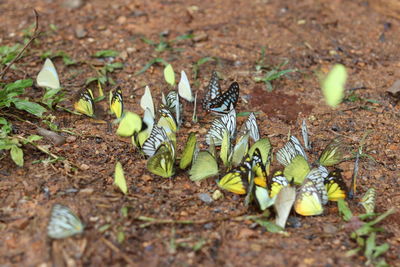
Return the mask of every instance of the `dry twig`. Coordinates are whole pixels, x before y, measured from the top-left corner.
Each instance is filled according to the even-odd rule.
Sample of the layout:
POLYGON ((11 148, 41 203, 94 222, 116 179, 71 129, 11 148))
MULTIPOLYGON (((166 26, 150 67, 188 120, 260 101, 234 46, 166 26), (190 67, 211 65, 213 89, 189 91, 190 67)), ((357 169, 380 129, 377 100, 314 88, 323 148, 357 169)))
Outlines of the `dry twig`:
POLYGON ((34 8, 35 18, 35 28, 32 36, 28 42, 26 43, 22 49, 14 59, 2 70, 0 74, 0 78, 3 79, 4 76, 8 71, 13 64, 20 59, 22 54, 33 41, 34 40, 39 36, 40 32, 38 32, 39 24, 39 16, 36 10, 34 8))

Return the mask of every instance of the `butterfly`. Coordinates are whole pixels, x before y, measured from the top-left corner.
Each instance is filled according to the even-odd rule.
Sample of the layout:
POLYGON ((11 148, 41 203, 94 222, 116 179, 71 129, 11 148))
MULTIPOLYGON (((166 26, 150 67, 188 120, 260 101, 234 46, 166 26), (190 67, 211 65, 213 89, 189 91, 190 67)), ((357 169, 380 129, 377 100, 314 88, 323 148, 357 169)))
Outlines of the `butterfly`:
POLYGON ((125 194, 127 194, 128 190, 124 173, 121 163, 118 161, 116 164, 115 168, 114 179, 114 184, 117 185, 120 190, 125 194))
POLYGON ((58 75, 54 65, 51 60, 52 59, 46 58, 44 65, 39 73, 37 77, 37 84, 39 87, 55 89, 59 89, 60 87, 60 83, 58 75))
POLYGON ((144 113, 144 114, 141 127, 139 132, 132 135, 132 142, 134 146, 138 147, 142 147, 144 143, 149 137, 153 128, 154 123, 154 119, 151 113, 150 109, 147 108, 144 113))
POLYGON ((221 95, 221 88, 219 83, 219 79, 218 75, 216 71, 213 71, 212 74, 210 81, 206 90, 206 93, 204 98, 202 102, 202 106, 204 110, 208 111, 210 107, 211 102, 215 99, 221 95))
POLYGON ((339 163, 343 160, 344 149, 343 145, 342 140, 341 138, 335 138, 327 145, 321 154, 317 162, 321 165, 327 167, 335 165, 339 163))
POLYGON ((153 118, 155 117, 155 111, 154 104, 150 89, 147 85, 145 88, 145 91, 140 101, 140 105, 144 111, 147 109, 149 109, 151 113, 153 118))
POLYGON ((322 82, 321 80, 321 86, 324 97, 327 104, 332 107, 335 107, 342 101, 344 93, 346 80, 347 80, 347 74, 346 70, 344 66, 340 64, 335 64, 332 68, 328 74, 322 82))
POLYGON ((211 127, 207 135, 206 136, 206 140, 207 144, 210 144, 210 139, 212 138, 213 139, 216 146, 220 146, 222 142, 223 136, 225 129, 228 133, 230 138, 234 138, 234 137, 236 133, 236 112, 233 108, 230 112, 222 116, 217 118, 212 121, 211 127))
POLYGON ((172 90, 173 91, 168 92, 166 98, 162 92, 162 104, 161 108, 166 108, 168 109, 174 114, 176 123, 177 123, 177 126, 180 126, 182 122, 181 116, 182 110, 183 110, 182 105, 179 100, 179 96, 177 92, 172 90))
POLYGON ((260 138, 259 128, 258 127, 255 115, 253 112, 251 112, 248 117, 244 124, 244 131, 248 131, 250 133, 250 137, 252 138, 254 142, 257 142, 260 138))
POLYGON ((259 150, 261 156, 262 162, 268 175, 269 175, 269 170, 270 164, 272 160, 272 146, 269 139, 266 137, 267 138, 262 138, 260 139, 251 146, 248 152, 249 157, 253 157, 254 151, 259 150))
POLYGON ((153 156, 150 157, 147 162, 147 169, 152 173, 160 176, 166 178, 168 178, 174 175, 175 171, 174 165, 175 161, 175 150, 170 142, 165 142, 160 144, 153 156))
POLYGON ((95 109, 93 97, 93 93, 92 93, 91 89, 87 89, 85 90, 79 94, 79 99, 74 103, 74 107, 76 111, 82 114, 86 115, 90 117, 94 117, 95 109))
POLYGON ((164 129, 167 133, 171 132, 175 133, 177 130, 178 126, 175 118, 170 110, 166 108, 162 108, 158 110, 160 117, 157 123, 157 125, 164 128, 164 129))
POLYGON ((296 195, 296 199, 294 204, 294 208, 297 213, 303 216, 308 216, 319 215, 323 213, 323 209, 320 195, 313 181, 309 180, 305 180, 299 189, 296 195))
POLYGON ((178 90, 179 96, 190 102, 193 102, 194 100, 194 99, 190 85, 189 81, 185 72, 185 71, 182 70, 181 73, 181 77, 180 81, 178 85, 178 90))
POLYGON ((142 121, 140 117, 135 113, 128 111, 127 110, 122 118, 119 123, 116 134, 120 136, 127 137, 133 136, 134 135, 140 131, 142 127, 142 121))
POLYGON ((283 172, 282 171, 278 171, 276 172, 275 172, 269 184, 270 192, 270 197, 272 198, 276 196, 280 191, 283 187, 285 187, 289 186, 289 182, 283 174, 283 172))
POLYGON ((50 219, 47 229, 47 233, 50 238, 56 239, 60 239, 69 237, 78 234, 82 233, 84 229, 84 226, 80 219, 67 207, 59 204, 55 204, 52 208, 50 219))
POLYGON ((224 92, 224 93, 211 101, 209 105, 209 110, 213 113, 218 115, 227 113, 236 107, 237 102, 239 97, 239 85, 237 82, 233 82, 230 86, 228 90, 224 92))
POLYGON ((321 202, 324 206, 328 201, 328 196, 326 188, 324 183, 325 179, 329 174, 328 170, 323 166, 319 166, 310 170, 305 179, 313 181, 316 188, 319 194, 321 199, 321 202))
POLYGON ((197 146, 197 139, 196 134, 192 132, 189 135, 180 160, 180 166, 179 164, 180 169, 186 169, 192 163, 197 146))
POLYGON ((251 176, 254 181, 254 184, 266 188, 266 174, 264 166, 262 163, 262 159, 261 152, 257 148, 252 156, 248 155, 242 164, 238 167, 231 170, 221 178, 218 182, 218 186, 223 189, 237 194, 246 194, 248 191, 249 181, 249 176, 250 178, 249 172, 253 173, 251 176))
POLYGON ((251 170, 242 166, 237 168, 233 169, 223 176, 217 183, 220 188, 231 192, 237 194, 242 194, 240 195, 246 194, 247 190, 248 182, 247 178, 248 174, 251 170))
POLYGON ((111 113, 115 115, 118 119, 119 118, 121 117, 123 113, 124 107, 122 92, 121 88, 117 88, 117 90, 113 92, 110 92, 109 102, 110 106, 111 113))
POLYGON ((374 188, 369 188, 362 198, 360 202, 361 204, 364 208, 367 214, 368 213, 373 213, 375 208, 376 192, 374 188))
POLYGON ((293 158, 289 164, 285 167, 283 172, 285 177, 290 181, 294 180, 293 181, 294 183, 298 185, 303 183, 304 180, 310 171, 310 167, 308 163, 304 157, 302 155, 298 154, 293 158))
POLYGON ((216 159, 209 151, 201 151, 194 157, 193 161, 192 166, 189 172, 190 178, 193 181, 197 181, 202 180, 209 177, 215 176, 219 173, 218 166, 216 159))
POLYGON ((278 162, 285 166, 289 165, 295 156, 300 155, 307 161, 308 159, 306 154, 298 139, 294 136, 291 136, 289 141, 279 150, 277 151, 276 155, 278 162))
POLYGON ((164 128, 154 125, 151 131, 149 138, 143 143, 142 150, 144 154, 150 157, 154 155, 158 148, 162 143, 170 141, 169 140, 169 139, 166 132, 165 132, 164 128))
POLYGON ((305 118, 304 120, 303 118, 301 130, 303 138, 304 146, 306 150, 310 150, 311 148, 311 143, 309 139, 308 129, 307 126, 305 118))
POLYGON ((340 199, 345 199, 348 191, 347 187, 345 183, 341 174, 341 170, 339 169, 335 169, 335 170, 329 173, 326 177, 324 181, 325 187, 327 192, 328 198, 331 201, 337 201, 340 199))

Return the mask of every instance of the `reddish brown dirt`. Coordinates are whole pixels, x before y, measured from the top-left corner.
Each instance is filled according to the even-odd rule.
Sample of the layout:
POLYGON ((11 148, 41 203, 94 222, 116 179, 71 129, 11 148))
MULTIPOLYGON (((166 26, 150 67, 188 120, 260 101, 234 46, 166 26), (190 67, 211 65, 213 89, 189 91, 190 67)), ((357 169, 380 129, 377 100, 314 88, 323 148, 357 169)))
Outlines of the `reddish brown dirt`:
MULTIPOLYGON (((391 207, 400 207, 400 186, 398 176, 400 139, 398 118, 399 110, 394 99, 385 92, 400 76, 398 45, 400 41, 400 21, 376 12, 364 1, 327 1, 315 0, 293 1, 129 1, 125 0, 84 2, 82 6, 72 9, 65 7, 60 0, 43 1, 0 1, 0 44, 11 45, 23 40, 22 31, 34 22, 33 7, 40 13, 40 28, 43 33, 25 55, 5 77, 6 82, 28 77, 35 78, 42 65, 40 55, 47 51, 64 51, 75 59, 102 64, 90 57, 95 51, 113 49, 122 52, 116 61, 123 62, 125 68, 110 75, 123 89, 127 109, 142 114, 138 103, 145 84, 149 84, 156 100, 167 87, 163 79, 161 66, 155 65, 141 75, 134 76, 151 58, 161 57, 173 64, 176 71, 183 69, 190 73, 194 62, 207 55, 220 60, 201 65, 198 83, 194 88, 202 95, 212 70, 217 69, 223 76, 222 84, 225 89, 233 79, 241 84, 241 94, 250 104, 240 101, 237 111, 261 111, 258 118, 262 134, 269 136, 276 150, 282 146, 289 130, 300 137, 300 123, 303 117, 309 118, 309 127, 316 154, 334 137, 342 135, 350 151, 354 151, 364 134, 369 131, 364 151, 375 158, 376 162, 365 157, 361 161, 358 191, 362 195, 370 186, 377 189, 377 211, 382 212, 391 207), (378 105, 363 101, 345 102, 333 111, 324 104, 315 72, 325 72, 336 62, 344 64, 350 73, 346 88, 361 98, 377 100, 378 105), (259 58, 262 45, 266 47, 267 65, 277 65, 285 59, 290 60, 286 67, 300 70, 273 83, 274 92, 263 91, 264 85, 254 83, 255 63, 259 58), (207 37, 197 41, 187 40, 174 44, 181 52, 155 52, 154 48, 141 41, 141 35, 158 42, 160 32, 169 31, 169 40, 189 32, 207 37), (74 33, 78 27, 83 27, 87 34, 79 40, 74 33), (50 23, 58 26, 56 31, 50 30, 50 23)), ((201 220, 219 217, 259 213, 254 207, 246 211, 241 197, 224 192, 225 198, 207 205, 196 196, 202 192, 212 194, 217 188, 213 178, 195 185, 185 172, 178 172, 171 180, 152 176, 145 168, 146 160, 133 150, 129 139, 117 138, 109 125, 87 118, 59 111, 52 112, 59 127, 81 134, 58 148, 45 140, 40 141, 40 145, 49 145, 52 152, 67 159, 80 168, 75 169, 60 162, 52 164, 33 164, 34 160, 48 157, 30 146, 25 147, 25 167, 17 168, 7 154, 0 160, 0 263, 6 266, 38 266, 62 265, 124 266, 129 260, 140 266, 244 265, 265 266, 363 266, 364 256, 346 257, 345 253, 356 246, 344 229, 335 204, 328 204, 323 217, 299 217, 301 228, 287 228, 288 235, 271 234, 249 221, 228 220, 206 224, 176 225, 160 225, 141 228, 137 216, 147 216, 156 218, 201 220), (83 235, 60 241, 50 241, 46 235, 46 227, 51 207, 55 203, 66 204, 78 213, 87 226, 83 235), (130 192, 126 197, 114 189, 112 175, 117 159, 123 164, 130 192), (125 232, 125 241, 119 245, 116 238, 119 231, 125 232), (122 217, 121 207, 129 207, 129 217, 122 217), (196 252, 192 247, 199 242, 205 242, 196 252), (109 228, 101 233, 101 227, 108 224, 109 228), (170 245, 174 239, 177 247, 170 245)), ((59 58, 54 61, 69 100, 62 104, 70 108, 73 97, 87 78, 95 74, 85 63, 66 67, 59 58)), ((385 258, 392 265, 400 265, 400 241, 399 212, 381 224, 386 230, 378 240, 388 242, 391 247, 385 258)), ((179 140, 184 140, 189 130, 205 134, 203 127, 211 118, 200 112, 201 125, 186 124, 178 135, 179 140)), ((11 119, 17 134, 26 135, 36 133, 32 126, 11 119)), ((353 161, 340 163, 348 184, 352 173, 353 161)), ((13 110, 18 115, 44 127, 40 120, 13 110)), ((355 214, 362 213, 361 207, 354 200, 350 205, 355 214)), ((32 89, 27 94, 39 100, 42 90, 32 89)), ((107 111, 107 104, 103 101, 98 104, 107 111)), ((108 114, 101 119, 113 120, 108 114)), ((190 118, 189 105, 185 118, 190 118)))

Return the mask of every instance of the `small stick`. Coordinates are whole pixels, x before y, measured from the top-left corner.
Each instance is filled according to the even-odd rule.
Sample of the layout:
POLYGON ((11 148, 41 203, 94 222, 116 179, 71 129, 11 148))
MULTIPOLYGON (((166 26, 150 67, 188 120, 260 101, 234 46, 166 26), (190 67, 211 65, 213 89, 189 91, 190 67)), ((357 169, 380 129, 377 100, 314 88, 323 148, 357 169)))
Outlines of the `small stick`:
POLYGON ((22 54, 31 43, 39 36, 40 32, 38 32, 39 24, 39 16, 36 10, 34 8, 35 18, 35 28, 32 36, 28 42, 27 42, 23 48, 13 60, 2 70, 0 74, 0 78, 3 79, 4 75, 8 72, 9 68, 18 60, 19 60, 22 54))
POLYGON ((230 216, 215 218, 208 219, 192 220, 184 220, 164 219, 160 219, 149 217, 143 216, 139 216, 135 219, 141 221, 145 221, 148 223, 141 224, 139 227, 144 228, 151 225, 158 224, 203 224, 211 222, 226 221, 226 220, 241 221, 260 218, 265 217, 265 215, 264 214, 258 215, 242 215, 246 213, 244 212, 234 216, 230 216))
POLYGON ((101 240, 112 250, 119 255, 131 266, 137 266, 126 254, 120 251, 120 249, 110 242, 110 241, 103 237, 101 237, 101 240))

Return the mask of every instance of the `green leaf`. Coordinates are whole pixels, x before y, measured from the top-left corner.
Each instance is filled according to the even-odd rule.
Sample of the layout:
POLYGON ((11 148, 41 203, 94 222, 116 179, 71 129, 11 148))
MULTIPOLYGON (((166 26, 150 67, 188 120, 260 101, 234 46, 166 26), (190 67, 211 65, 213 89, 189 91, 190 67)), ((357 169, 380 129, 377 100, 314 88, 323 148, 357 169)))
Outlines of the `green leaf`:
POLYGON ((375 246, 375 250, 372 256, 372 257, 376 259, 377 258, 389 250, 390 247, 388 243, 385 243, 379 246, 375 246))
POLYGON ((118 231, 117 236, 117 241, 119 244, 123 243, 125 239, 125 235, 123 231, 118 231))
POLYGON ((26 79, 22 80, 18 80, 12 83, 7 84, 4 88, 4 90, 9 91, 7 92, 13 91, 17 89, 24 89, 33 85, 33 80, 31 79, 26 79))
POLYGON ((168 64, 164 69, 164 77, 167 83, 168 83, 172 86, 176 85, 175 84, 175 74, 173 68, 171 64, 168 64))
POLYGON ((97 52, 92 56, 98 58, 111 57, 115 57, 119 55, 119 52, 114 50, 102 50, 97 52))
POLYGON ((353 215, 351 211, 348 206, 347 202, 345 200, 341 199, 340 198, 337 202, 338 205, 339 215, 342 215, 343 220, 348 221, 353 217, 353 215))
POLYGON ((371 259, 373 251, 374 251, 376 243, 375 242, 376 234, 374 231, 373 234, 372 232, 368 238, 367 237, 366 243, 364 255, 369 259, 371 259))
POLYGON ((340 64, 335 64, 332 68, 326 77, 321 83, 322 92, 325 98, 326 103, 331 107, 335 107, 341 103, 344 95, 345 85, 347 78, 347 74, 346 70, 344 66, 340 64))
POLYGON ((117 185, 120 190, 125 194, 127 194, 128 190, 124 174, 122 166, 120 162, 117 162, 115 168, 114 180, 114 184, 117 185))
POLYGON ((22 110, 26 111, 38 117, 40 117, 44 114, 43 113, 47 111, 45 108, 40 105, 36 103, 25 100, 19 99, 13 99, 13 102, 16 108, 22 110))
POLYGON ((155 58, 151 60, 138 72, 134 74, 137 75, 139 75, 143 73, 148 69, 154 64, 159 63, 161 63, 165 65, 169 65, 168 64, 164 59, 160 58, 155 58))
POLYGON ((100 226, 98 230, 100 230, 98 231, 102 233, 108 230, 111 226, 111 224, 104 224, 106 225, 102 225, 101 228, 100 226))
POLYGON ((26 139, 30 142, 32 142, 37 141, 42 139, 44 137, 37 135, 31 135, 26 139))
POLYGON ((281 227, 270 221, 265 220, 261 219, 255 219, 257 220, 253 220, 261 226, 265 227, 265 229, 269 232, 273 233, 277 233, 284 232, 284 229, 281 227))
POLYGON ((85 84, 86 85, 87 85, 95 81, 98 81, 100 79, 97 77, 90 77, 86 79, 85 84))
POLYGON ((17 165, 21 167, 24 165, 23 152, 23 150, 16 145, 15 145, 11 147, 10 154, 12 159, 16 164, 17 165))
POLYGON ((123 64, 122 62, 117 62, 109 64, 108 64, 105 66, 108 72, 112 72, 116 69, 122 69, 124 65, 123 64))

